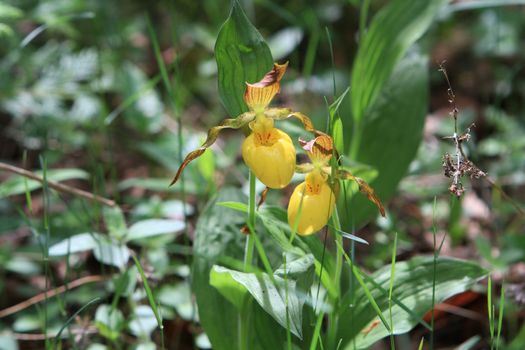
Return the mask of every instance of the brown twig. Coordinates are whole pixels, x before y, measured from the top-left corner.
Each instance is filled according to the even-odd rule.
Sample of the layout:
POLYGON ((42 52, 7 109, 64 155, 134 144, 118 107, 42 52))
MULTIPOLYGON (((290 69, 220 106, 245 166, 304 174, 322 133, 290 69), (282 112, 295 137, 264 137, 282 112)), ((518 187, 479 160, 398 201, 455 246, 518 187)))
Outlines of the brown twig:
POLYGON ((0 311, 0 318, 2 318, 18 312, 44 300, 53 297, 66 291, 67 290, 75 288, 85 284, 98 282, 103 281, 109 278, 105 276, 99 275, 90 275, 75 280, 51 290, 43 292, 20 303, 7 308, 0 311))
MULTIPOLYGON (((22 341, 43 341, 47 339, 51 339, 56 337, 56 334, 30 333, 7 333, 12 336, 16 339, 22 341)), ((93 326, 93 327, 75 329, 71 329, 68 333, 75 335, 95 334, 98 332, 97 328, 93 326)), ((65 338, 70 335, 66 333, 61 334, 61 338, 65 338)))
POLYGON ((116 205, 115 201, 102 197, 98 195, 53 181, 47 180, 39 176, 34 173, 18 167, 1 162, 0 163, 0 170, 5 170, 31 179, 37 181, 41 183, 47 182, 47 185, 57 191, 66 193, 85 198, 90 200, 95 201, 107 206, 113 207, 117 206, 116 205))

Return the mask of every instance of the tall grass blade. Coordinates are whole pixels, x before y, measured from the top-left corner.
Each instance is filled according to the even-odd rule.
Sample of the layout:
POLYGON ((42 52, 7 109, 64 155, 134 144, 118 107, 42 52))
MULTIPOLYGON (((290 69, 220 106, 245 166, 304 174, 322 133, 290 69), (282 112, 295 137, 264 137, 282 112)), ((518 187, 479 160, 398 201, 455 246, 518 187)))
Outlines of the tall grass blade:
POLYGON ((148 300, 156 319, 160 330, 161 336, 161 340, 162 344, 161 348, 164 349, 164 338, 162 318, 157 307, 157 304, 144 272, 143 268, 137 258, 133 255, 132 257, 137 268, 139 272, 143 282, 144 288, 146 292, 148 300))
POLYGON ((389 306, 390 329, 390 341, 391 349, 395 349, 394 332, 394 328, 392 314, 392 296, 395 274, 396 253, 397 251, 397 231, 394 237, 394 246, 392 251, 391 266, 391 272, 389 290, 389 300, 388 298, 389 306))

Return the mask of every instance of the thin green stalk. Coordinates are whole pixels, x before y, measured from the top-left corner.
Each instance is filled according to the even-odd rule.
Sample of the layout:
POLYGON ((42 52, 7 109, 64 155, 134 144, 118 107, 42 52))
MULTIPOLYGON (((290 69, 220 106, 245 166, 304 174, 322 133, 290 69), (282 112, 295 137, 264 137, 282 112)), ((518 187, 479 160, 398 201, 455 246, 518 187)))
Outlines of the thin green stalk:
MULTIPOLYGON (((341 281, 343 262, 343 256, 342 252, 338 249, 335 255, 335 262, 334 283, 336 290, 336 295, 334 299, 333 297, 332 303, 334 310, 330 315, 330 321, 328 335, 328 344, 331 349, 335 348, 337 333, 339 317, 338 308, 339 301, 341 294, 341 281)), ((338 215, 337 208, 335 208, 332 217, 332 222, 334 229, 340 231, 341 229, 340 221, 338 215)), ((334 234, 336 242, 336 244, 342 246, 343 244, 343 236, 339 234, 334 234)))
POLYGON ((391 330, 389 323, 387 322, 378 305, 371 293, 369 289, 364 281, 362 276, 362 272, 357 268, 355 264, 353 264, 349 256, 344 251, 343 246, 336 241, 338 249, 342 251, 344 257, 348 265, 352 267, 352 271, 357 280, 363 289, 364 292, 373 309, 374 309, 377 315, 387 330, 390 332, 391 330))
POLYGON ((394 332, 394 328, 392 314, 392 295, 394 282, 396 258, 397 246, 397 233, 396 231, 394 238, 394 245, 392 253, 391 264, 391 271, 389 291, 389 296, 388 300, 389 304, 389 311, 390 327, 391 329, 390 334, 390 343, 391 349, 395 349, 394 332))
POLYGON ((284 270, 285 292, 285 296, 286 318, 286 322, 287 328, 286 326, 287 346, 287 350, 292 350, 292 343, 290 327, 289 309, 288 304, 288 278, 286 262, 286 256, 287 255, 283 254, 284 266, 284 270))
MULTIPOLYGON (((248 273, 253 262, 253 255, 255 244, 255 221, 256 179, 255 175, 249 170, 249 191, 248 214, 248 227, 250 228, 250 232, 247 236, 245 248, 244 263, 244 271, 248 273)), ((244 303, 239 316, 239 346, 241 350, 248 350, 248 324, 250 316, 250 310, 246 302, 244 303)))
MULTIPOLYGON (((47 160, 44 158, 40 158, 41 162, 43 171, 43 195, 44 209, 44 230, 45 234, 44 239, 43 253, 44 269, 45 278, 44 307, 44 334, 47 334, 48 320, 48 305, 47 292, 50 288, 49 279, 49 240, 50 236, 49 217, 49 189, 47 181, 47 160)), ((45 343, 46 350, 50 345, 48 338, 46 338, 45 343)))
POLYGON ((316 350, 319 341, 321 345, 322 343, 322 339, 320 339, 320 335, 322 323, 325 313, 322 311, 320 311, 316 322, 312 339, 310 345, 310 350, 316 350))
POLYGON ((505 294, 504 285, 502 285, 500 293, 501 293, 500 299, 499 310, 498 321, 498 325, 496 341, 496 350, 498 350, 499 349, 501 332, 502 328, 503 316, 504 312, 504 308, 505 294))
POLYGON ((64 323, 55 337, 54 342, 54 346, 55 350, 57 348, 57 344, 60 339, 60 337, 62 333, 81 312, 93 304, 99 301, 101 297, 97 297, 95 298, 84 305, 79 309, 64 323))
POLYGON ((155 316, 160 330, 161 342, 161 349, 163 350, 165 349, 164 340, 163 324, 162 317, 160 313, 152 291, 150 287, 144 272, 140 263, 136 256, 132 255, 132 257, 142 279, 145 291, 151 308, 155 316))
POLYGON ((492 350, 492 346, 494 337, 494 329, 493 314, 492 293, 492 283, 490 275, 488 276, 487 293, 487 307, 489 322, 489 328, 491 343, 491 348, 492 350))
MULTIPOLYGON (((256 185, 256 177, 250 170, 249 175, 249 198, 248 225, 250 227, 255 228, 255 217, 256 185)), ((247 237, 245 249, 244 266, 244 270, 247 271, 249 266, 253 264, 253 254, 255 242, 254 237, 255 233, 254 231, 252 235, 251 232, 247 237)))

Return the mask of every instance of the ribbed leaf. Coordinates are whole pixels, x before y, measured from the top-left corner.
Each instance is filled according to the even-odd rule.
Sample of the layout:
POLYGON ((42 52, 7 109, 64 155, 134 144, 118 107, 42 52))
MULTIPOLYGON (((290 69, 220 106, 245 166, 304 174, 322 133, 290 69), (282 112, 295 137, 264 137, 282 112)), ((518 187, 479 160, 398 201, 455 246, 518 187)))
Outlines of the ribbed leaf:
MULTIPOLYGON (((242 306, 240 303, 247 291, 266 312, 272 316, 283 328, 287 328, 287 314, 286 310, 288 304, 288 311, 290 331, 298 337, 302 339, 302 308, 305 301, 298 298, 296 282, 290 279, 286 281, 278 276, 274 277, 275 284, 268 274, 245 273, 229 269, 217 265, 213 267, 210 278, 210 283, 215 287, 238 308, 242 306)), ((310 267, 314 260, 310 259, 310 267)))
POLYGON ((248 110, 243 100, 243 95, 246 88, 245 82, 257 82, 272 68, 273 60, 269 48, 258 31, 249 21, 237 0, 233 0, 230 15, 220 30, 215 47, 215 54, 218 68, 219 94, 228 113, 233 118, 248 110))
MULTIPOLYGON (((192 268, 193 283, 192 288, 195 294, 198 307, 200 321, 214 349, 219 350, 239 349, 238 321, 239 317, 238 312, 234 305, 214 288, 210 284, 210 273, 212 266, 224 257, 241 260, 244 252, 244 241, 246 236, 239 232, 246 222, 246 214, 217 204, 226 200, 246 202, 247 198, 240 190, 228 189, 223 189, 215 198, 211 200, 200 216, 196 229, 196 235, 194 243, 194 260, 192 268)), ((273 349, 280 349, 286 340, 286 331, 252 299, 248 298, 245 308, 250 309, 251 321, 247 326, 249 330, 248 348, 256 350, 273 349)), ((264 245, 269 249, 268 242, 265 237, 261 237, 264 245)), ((261 227, 257 227, 258 233, 261 227)))
MULTIPOLYGON (((378 171, 378 175, 370 184, 381 201, 385 201, 392 196, 399 182, 407 171, 410 163, 415 156, 422 136, 422 132, 427 111, 428 85, 427 58, 414 54, 402 60, 387 83, 366 119, 356 160, 361 163, 370 165, 378 171)), ((352 196, 347 206, 349 210, 349 216, 344 215, 344 227, 348 231, 359 226, 377 214, 377 210, 363 195, 357 194, 352 196)))
POLYGON ((408 48, 420 37, 425 33, 441 6, 445 4, 448 0, 427 0, 423 1, 403 0, 394 0, 382 9, 374 18, 359 48, 352 71, 351 90, 352 113, 355 121, 360 121, 372 105, 400 59, 405 55, 408 48))
MULTIPOLYGON (((394 334, 401 334, 409 331, 418 323, 420 318, 432 307, 432 296, 433 274, 434 269, 433 256, 420 256, 407 261, 396 263, 393 296, 392 314, 394 334)), ((377 315, 367 299, 363 289, 359 289, 356 293, 353 312, 348 308, 343 307, 340 321, 339 334, 343 339, 344 349, 357 349, 367 349, 374 343, 390 334, 381 322, 377 322, 377 315), (355 337, 355 341, 349 341, 355 337)), ((435 286, 435 299, 437 303, 472 287, 477 281, 485 276, 488 272, 475 263, 451 258, 439 258, 436 265, 435 286)), ((365 279, 368 288, 383 314, 388 315, 389 304, 388 299, 390 280, 391 266, 387 265, 365 279)))

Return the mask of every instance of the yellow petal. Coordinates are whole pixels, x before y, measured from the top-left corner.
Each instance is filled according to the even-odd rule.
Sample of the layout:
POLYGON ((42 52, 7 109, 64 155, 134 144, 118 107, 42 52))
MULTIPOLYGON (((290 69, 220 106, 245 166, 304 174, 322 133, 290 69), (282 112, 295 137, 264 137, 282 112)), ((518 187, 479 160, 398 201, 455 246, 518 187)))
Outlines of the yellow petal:
POLYGON ((244 100, 250 109, 257 112, 264 110, 270 103, 274 97, 280 90, 280 81, 286 70, 288 63, 281 65, 274 63, 272 70, 265 75, 260 81, 252 84, 246 83, 247 87, 244 96, 244 100))
POLYGON ((253 131, 244 141, 242 147, 242 153, 244 161, 259 180, 268 187, 276 189, 282 188, 288 185, 294 173, 296 157, 295 149, 291 139, 287 134, 276 128, 272 128, 267 135, 262 136, 253 131))
POLYGON ((310 235, 319 231, 326 225, 333 212, 335 203, 335 195, 328 184, 325 182, 321 183, 314 194, 309 187, 306 180, 296 187, 290 199, 288 207, 288 220, 289 224, 292 229, 297 225, 297 233, 301 235, 310 235))

